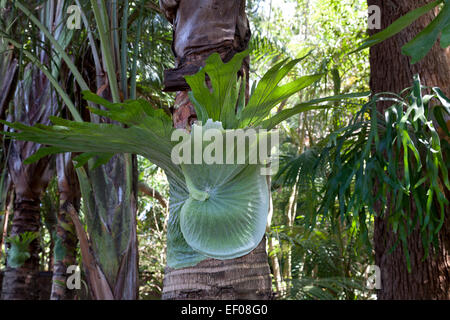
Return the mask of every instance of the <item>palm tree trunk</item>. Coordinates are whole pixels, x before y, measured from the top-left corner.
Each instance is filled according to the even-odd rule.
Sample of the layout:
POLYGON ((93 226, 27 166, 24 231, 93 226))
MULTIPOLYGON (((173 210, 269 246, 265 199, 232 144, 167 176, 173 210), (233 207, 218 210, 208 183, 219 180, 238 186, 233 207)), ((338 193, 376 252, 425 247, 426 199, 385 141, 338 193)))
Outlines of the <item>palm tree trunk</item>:
POLYGON ((80 194, 78 182, 73 166, 72 161, 71 154, 59 154, 57 159, 58 186, 60 197, 60 201, 61 205, 57 216, 56 237, 56 246, 54 260, 52 283, 51 300, 72 300, 74 297, 74 292, 68 289, 66 284, 67 280, 67 268, 72 265, 76 265, 76 252, 78 241, 74 224, 67 209, 70 205, 78 211, 80 204, 80 194))
MULTIPOLYGON (((269 257, 271 262, 272 268, 272 272, 274 280, 275 287, 278 295, 284 295, 284 287, 282 281, 280 265, 278 257, 279 256, 275 253, 274 253, 269 257)), ((275 249, 273 238, 274 237, 269 237, 268 240, 268 248, 269 252, 273 252, 275 249)))
MULTIPOLYGON (((38 144, 20 141, 11 141, 8 147, 8 168, 15 194, 14 209, 14 214, 10 236, 17 236, 27 232, 40 232, 40 198, 52 175, 52 169, 49 157, 42 158, 36 163, 24 166, 23 161, 41 148, 38 144)), ((50 114, 56 102, 53 98, 47 79, 43 79, 38 69, 29 65, 26 69, 30 71, 27 79, 19 82, 14 101, 16 112, 8 117, 8 121, 18 121, 32 125, 38 122, 47 123, 50 114), (42 108, 43 112, 37 112, 42 108)), ((39 271, 39 253, 40 247, 39 240, 35 239, 29 246, 30 257, 21 267, 15 268, 8 267, 5 272, 3 282, 2 299, 34 299, 38 297, 36 282, 36 278, 39 271)))
MULTIPOLYGON (((29 245, 30 258, 21 267, 17 268, 6 267, 3 279, 2 296, 2 300, 34 300, 38 298, 37 277, 39 270, 39 253, 40 247, 38 238, 29 245)), ((40 199, 28 199, 16 194, 16 199, 14 203, 14 215, 12 223, 11 236, 21 235, 25 232, 39 232, 40 226, 40 199)))
MULTIPOLYGON (((284 288, 282 280, 281 271, 278 255, 275 251, 275 247, 273 238, 270 234, 267 240, 268 247, 268 251, 272 253, 269 257, 271 263, 272 269, 273 278, 276 291, 277 296, 284 295, 284 288)), ((266 228, 266 232, 270 232, 270 227, 272 223, 273 211, 273 201, 272 197, 271 192, 269 192, 270 201, 269 202, 269 208, 268 223, 266 228)), ((268 178, 268 185, 271 186, 270 180, 272 179, 268 178)), ((270 186, 269 189, 270 190, 270 186)))
MULTIPOLYGON (((5 201, 4 208, 5 212, 3 216, 2 223, 1 235, 0 240, 0 258, 2 257, 3 253, 4 252, 6 253, 6 247, 4 251, 3 252, 6 236, 7 238, 8 230, 9 218, 10 214, 13 209, 13 203, 14 199, 13 198, 13 194, 11 193, 8 198, 8 195, 5 196, 5 201)), ((8 193, 8 191, 5 192, 8 193)))
POLYGON ((187 299, 198 300, 233 300, 237 299, 252 300, 266 300, 272 298, 270 271, 266 251, 264 238, 255 250, 247 255, 236 259, 224 260, 208 259, 201 262, 197 266, 180 269, 176 269, 166 268, 165 273, 163 292, 162 299, 173 300, 187 299))
POLYGON ((75 228, 70 215, 65 208, 67 208, 66 202, 64 201, 58 212, 58 223, 56 229, 56 235, 59 239, 61 248, 64 248, 64 253, 62 257, 59 257, 57 252, 54 260, 52 281, 51 300, 72 300, 74 297, 74 292, 68 289, 66 284, 67 280, 67 268, 72 265, 76 265, 76 250, 78 241, 75 232, 75 228))
MULTIPOLYGON (((424 253, 418 225, 408 239, 408 244, 411 262, 412 272, 407 272, 403 249, 400 245, 391 253, 389 252, 395 242, 396 236, 391 230, 388 221, 388 217, 381 218, 377 217, 375 221, 374 239, 375 247, 375 261, 381 270, 382 289, 378 291, 378 299, 450 299, 450 221, 448 217, 449 212, 447 206, 447 215, 443 226, 439 234, 439 250, 431 250, 429 258, 422 262, 424 253)), ((421 18, 410 27, 392 38, 372 48, 370 54, 371 74, 370 85, 373 92, 399 92, 412 84, 413 75, 419 73, 423 86, 439 86, 447 96, 450 92, 450 49, 440 49, 438 42, 426 57, 419 63, 411 65, 409 58, 401 54, 401 47, 410 40, 434 19, 434 14, 430 13, 421 18)), ((382 18, 382 28, 385 28, 398 18, 410 11, 431 2, 427 0, 407 0, 395 1, 368 0, 368 5, 377 5, 381 8, 382 18)), ((380 112, 389 105, 379 103, 380 112)))
MULTIPOLYGON (((70 213, 79 240, 83 261, 83 265, 91 295, 94 299, 103 300, 134 300, 138 298, 139 283, 138 274, 137 224, 136 220, 137 198, 137 161, 135 155, 117 154, 106 164, 94 169, 83 170, 79 169, 77 173, 80 183, 83 200, 87 233, 80 222, 75 207, 68 202, 62 205, 70 213)), ((97 7, 101 17, 96 17, 105 24, 109 32, 106 38, 99 37, 101 44, 112 49, 110 51, 98 50, 93 32, 88 34, 91 56, 78 58, 85 69, 96 70, 88 75, 88 82, 96 85, 91 90, 107 100, 118 102, 121 98, 128 97, 134 98, 132 94, 128 94, 126 55, 125 61, 121 61, 119 51, 129 52, 127 42, 119 43, 119 20, 129 13, 125 9, 121 11, 117 1, 90 2, 93 9, 98 4, 103 4, 97 7), (122 84, 120 94, 114 90, 116 83, 109 77, 114 73, 117 81, 122 84)), ((114 123, 110 120, 91 114, 90 121, 94 123, 114 123)), ((90 30, 89 21, 83 15, 84 27, 90 30)), ((126 25, 121 34, 127 40, 126 25)))
MULTIPOLYGON (((18 141, 11 141, 8 149, 8 168, 15 194, 14 209, 14 214, 10 236, 16 236, 28 232, 40 232, 40 216, 41 196, 53 174, 50 158, 46 157, 41 159, 36 163, 24 166, 23 161, 39 150, 41 145, 33 143, 18 141)), ((14 112, 8 113, 8 121, 12 122, 16 121, 29 125, 33 125, 37 123, 48 124, 50 116, 59 109, 56 94, 52 91, 50 82, 36 66, 29 64, 24 68, 23 77, 17 84, 17 88, 13 86, 15 82, 13 78, 18 68, 17 60, 13 59, 10 70, 11 74, 7 74, 4 88, 8 88, 9 92, 4 92, 5 96, 0 95, 1 108, 5 109, 10 98, 14 97, 14 112)), ((8 267, 5 272, 3 283, 2 294, 2 299, 35 299, 39 296, 36 284, 39 267, 39 253, 40 247, 38 238, 29 245, 30 258, 21 267, 15 268, 8 267)), ((43 65, 48 64, 50 59, 47 51, 38 49, 37 55, 43 65)), ((41 22, 50 25, 57 24, 54 19, 54 11, 50 14, 41 15, 47 20, 41 22)), ((32 37, 41 38, 42 34, 35 32, 32 37)), ((3 12, 9 14, 15 11, 8 9, 3 12)), ((50 6, 54 9, 60 8, 61 2, 56 6, 50 6)), ((42 5, 40 8, 43 12, 45 9, 42 5)), ((11 19, 17 19, 14 15, 11 19)))

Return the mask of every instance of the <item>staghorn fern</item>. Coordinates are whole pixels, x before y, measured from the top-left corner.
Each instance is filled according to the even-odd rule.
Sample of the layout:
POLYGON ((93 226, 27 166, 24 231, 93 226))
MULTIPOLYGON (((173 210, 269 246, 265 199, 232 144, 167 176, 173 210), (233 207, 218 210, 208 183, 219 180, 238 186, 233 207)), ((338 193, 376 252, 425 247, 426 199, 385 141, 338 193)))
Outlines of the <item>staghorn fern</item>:
POLYGON ((375 215, 387 217, 391 228, 398 238, 394 246, 401 244, 404 249, 407 267, 411 268, 408 251, 407 238, 415 228, 419 226, 426 258, 432 245, 438 246, 438 234, 444 222, 446 207, 449 203, 445 195, 450 189, 448 174, 449 161, 444 157, 450 146, 445 138, 439 136, 435 128, 436 122, 441 127, 444 135, 450 136, 443 114, 450 114, 450 100, 437 88, 432 88, 432 94, 423 95, 419 76, 415 76, 413 87, 405 91, 406 97, 387 93, 375 95, 371 101, 363 106, 349 125, 332 133, 322 142, 328 144, 320 149, 312 172, 303 173, 303 166, 311 167, 305 159, 305 155, 286 163, 281 167, 280 174, 286 183, 292 183, 297 175, 301 175, 298 184, 313 184, 312 190, 321 196, 319 208, 305 218, 310 228, 315 226, 318 217, 333 217, 337 212, 341 220, 358 227, 360 243, 370 248, 367 223, 369 218, 375 215), (377 111, 377 102, 391 101, 393 105, 382 114, 377 111), (318 172, 325 168, 327 176, 323 185, 323 173, 318 172), (381 213, 375 212, 378 202, 382 209, 381 213), (413 203, 417 210, 415 215, 411 215, 413 203), (379 191, 374 193, 376 185, 379 191))
MULTIPOLYGON (((266 217, 268 213, 268 190, 265 180, 256 171, 256 165, 222 165, 213 169, 208 165, 179 166, 171 161, 171 152, 176 143, 170 140, 174 131, 170 117, 161 109, 155 110, 145 100, 132 100, 121 103, 111 103, 89 92, 84 92, 85 99, 103 106, 108 110, 90 108, 91 112, 125 124, 126 128, 115 125, 74 122, 55 117, 50 118, 54 126, 39 125, 31 127, 18 123, 3 123, 19 131, 4 133, 16 139, 32 141, 51 146, 42 149, 27 160, 28 164, 46 155, 64 152, 83 152, 75 159, 79 167, 92 160, 96 166, 104 163, 117 153, 129 153, 140 154, 165 170, 170 186, 170 213, 168 227, 167 258, 169 267, 178 268, 192 266, 208 257, 226 259, 245 255, 256 247, 264 234, 266 217), (234 173, 226 177, 222 174, 230 171, 234 173), (198 198, 208 192, 208 196, 198 198), (215 175, 209 175, 215 170, 215 175)), ((324 108, 323 102, 367 96, 367 93, 343 95, 309 101, 284 110, 271 118, 270 113, 274 107, 295 93, 309 86, 320 79, 321 75, 305 76, 285 85, 279 85, 289 72, 302 58, 289 62, 284 61, 272 67, 255 88, 247 104, 245 104, 245 85, 236 78, 247 51, 235 55, 231 61, 224 64, 217 53, 212 55, 206 60, 206 65, 195 75, 185 77, 192 90, 190 96, 198 116, 200 126, 209 122, 220 122, 222 129, 255 128, 272 129, 280 122, 295 114, 316 108, 324 108), (207 73, 213 90, 207 87, 205 80, 207 73)))
POLYGON ((20 268, 30 257, 29 246, 34 240, 38 238, 39 234, 35 232, 30 232, 28 231, 21 234, 7 238, 6 240, 11 246, 8 251, 8 257, 7 261, 9 267, 14 268, 20 268))

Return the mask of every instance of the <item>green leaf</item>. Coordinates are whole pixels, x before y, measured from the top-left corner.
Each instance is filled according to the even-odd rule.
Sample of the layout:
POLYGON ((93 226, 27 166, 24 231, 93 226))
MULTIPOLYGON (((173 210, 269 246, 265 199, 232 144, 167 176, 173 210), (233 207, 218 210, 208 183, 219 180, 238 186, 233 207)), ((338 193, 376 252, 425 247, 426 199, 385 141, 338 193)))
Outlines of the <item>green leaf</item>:
POLYGON ((268 210, 268 188, 266 182, 266 177, 260 174, 260 166, 249 166, 241 169, 239 174, 226 179, 226 174, 235 169, 231 168, 218 170, 215 166, 206 170, 194 167, 186 174, 202 180, 197 180, 197 186, 210 194, 209 198, 205 201, 200 201, 191 196, 182 207, 180 225, 184 237, 189 245, 197 251, 207 256, 218 259, 227 259, 239 257, 252 251, 260 242, 265 232, 268 210), (217 174, 213 176, 204 176, 204 172, 211 173, 214 169, 217 174), (221 178, 225 178, 222 183, 217 182, 221 178))
POLYGON ((170 141, 173 130, 171 120, 163 110, 155 110, 146 103, 140 100, 114 104, 104 101, 99 97, 95 97, 85 91, 86 97, 99 103, 103 103, 112 109, 106 110, 92 109, 97 112, 107 116, 114 120, 119 121, 129 126, 125 128, 112 124, 99 124, 83 122, 82 123, 71 121, 56 117, 49 118, 54 125, 50 126, 38 125, 31 127, 18 123, 11 123, 0 120, 4 124, 19 131, 3 133, 20 140, 32 141, 38 143, 51 146, 50 148, 45 148, 33 155, 28 161, 35 161, 44 156, 64 152, 79 152, 88 154, 77 157, 78 162, 82 165, 95 155, 97 159, 94 167, 106 162, 112 154, 123 153, 141 154, 159 166, 179 176, 181 171, 171 162, 171 153, 174 143, 170 141))
POLYGON ((54 252, 54 256, 55 262, 59 261, 63 261, 66 255, 67 250, 66 249, 62 242, 62 239, 58 236, 56 236, 55 239, 54 252))
POLYGON ((433 113, 437 122, 442 130, 450 137, 450 132, 444 119, 443 112, 444 109, 440 107, 434 107, 433 109, 433 113))
POLYGON ((39 29, 47 38, 51 42, 54 47, 54 49, 57 53, 62 58, 73 74, 78 83, 83 90, 85 90, 89 87, 85 81, 83 77, 69 56, 66 51, 58 40, 54 38, 50 31, 45 27, 37 17, 35 17, 29 9, 18 1, 14 1, 14 5, 26 15, 39 29))
POLYGON ((90 101, 96 104, 101 105, 109 109, 110 108, 114 107, 114 103, 111 102, 95 94, 88 90, 84 90, 83 92, 82 90, 83 97, 85 100, 90 101))
POLYGON ((57 147, 49 147, 45 148, 41 148, 31 156, 27 158, 27 159, 22 162, 25 164, 30 164, 34 163, 38 161, 42 158, 46 157, 46 156, 64 152, 64 149, 57 147))
POLYGON ((196 111, 198 120, 204 124, 208 119, 222 122, 224 129, 256 127, 265 120, 275 106, 287 99, 295 93, 317 82, 324 75, 320 74, 301 77, 290 83, 280 86, 280 83, 294 67, 298 63, 306 58, 309 54, 301 58, 290 61, 282 61, 271 68, 252 90, 248 104, 245 107, 245 79, 237 81, 237 73, 241 67, 243 60, 249 52, 245 51, 235 55, 229 63, 223 63, 218 54, 213 54, 207 59, 204 67, 194 75, 184 77, 192 90, 189 95, 196 111), (211 90, 206 84, 206 75, 208 75, 211 85, 211 90))
POLYGON ((101 166, 106 164, 110 161, 114 154, 112 153, 103 153, 87 152, 89 153, 84 153, 80 155, 73 158, 73 160, 76 164, 75 163, 75 168, 79 168, 90 162, 88 161, 94 158, 95 160, 90 167, 90 169, 95 169, 101 166))
POLYGON ((433 46, 442 30, 450 25, 450 2, 447 0, 445 5, 437 17, 424 29, 412 40, 405 45, 402 49, 402 53, 412 57, 412 64, 416 63, 426 56, 433 46))
POLYGON ((30 258, 29 246, 31 242, 38 238, 39 234, 36 232, 24 232, 22 234, 7 238, 6 241, 10 243, 10 247, 8 251, 8 257, 7 261, 9 267, 14 268, 18 268, 22 267, 25 262, 30 258))
POLYGON ((313 75, 301 77, 294 81, 288 84, 276 88, 271 91, 269 95, 263 98, 259 101, 260 104, 256 106, 257 112, 253 113, 251 112, 252 105, 250 104, 252 100, 249 101, 249 103, 242 113, 241 126, 242 127, 250 126, 255 127, 259 125, 270 113, 271 110, 278 104, 287 99, 295 93, 299 92, 303 89, 308 87, 316 82, 322 78, 323 74, 313 75))
POLYGON ((215 53, 209 56, 205 61, 205 65, 200 71, 193 75, 184 77, 192 90, 190 95, 199 120, 203 122, 210 118, 216 121, 221 121, 225 128, 235 128, 237 124, 235 112, 239 91, 237 78, 237 74, 241 67, 243 59, 248 55, 248 50, 235 54, 231 60, 227 63, 223 63, 219 54, 215 53), (212 91, 206 86, 206 73, 208 76, 212 87, 212 91))
POLYGON ((396 97, 382 115, 377 110, 377 101, 388 101, 391 94, 387 93, 375 95, 369 103, 363 106, 349 125, 332 133, 325 141, 329 146, 322 152, 331 171, 328 175, 323 191, 325 195, 322 201, 319 213, 329 215, 334 213, 333 209, 338 201, 340 214, 345 220, 359 220, 362 228, 366 222, 365 208, 374 215, 376 209, 379 217, 388 216, 390 226, 403 246, 407 267, 411 268, 407 244, 408 235, 418 223, 425 252, 429 252, 429 246, 437 241, 439 231, 445 218, 446 190, 450 190, 447 167, 444 158, 445 140, 439 137, 434 126, 430 111, 431 99, 438 98, 442 104, 432 107, 436 119, 441 125, 445 125, 443 118, 445 108, 449 106, 449 101, 438 88, 433 88, 435 95, 422 96, 420 78, 415 75, 414 86, 404 91, 406 98, 396 97), (379 185, 377 195, 363 190, 373 190, 375 183, 379 185), (411 197, 416 208, 414 216, 411 214, 411 197), (386 203, 386 197, 389 193, 393 201, 386 203))
POLYGON ((412 11, 403 16, 398 19, 385 29, 375 34, 370 37, 357 49, 350 53, 352 53, 368 48, 386 40, 392 37, 400 32, 409 26, 415 21, 438 5, 443 1, 441 0, 437 0, 412 11))
POLYGON ((371 93, 369 92, 363 92, 359 93, 355 93, 332 96, 316 99, 305 102, 298 104, 291 108, 283 110, 270 118, 264 121, 260 124, 262 128, 269 129, 273 129, 277 125, 283 121, 299 113, 305 112, 311 110, 316 109, 333 108, 334 106, 324 105, 320 105, 324 102, 333 102, 345 100, 349 99, 364 98, 369 97, 371 93))
POLYGON ((450 115, 450 99, 446 97, 440 88, 434 87, 433 90, 436 94, 438 98, 442 104, 448 115, 450 115))

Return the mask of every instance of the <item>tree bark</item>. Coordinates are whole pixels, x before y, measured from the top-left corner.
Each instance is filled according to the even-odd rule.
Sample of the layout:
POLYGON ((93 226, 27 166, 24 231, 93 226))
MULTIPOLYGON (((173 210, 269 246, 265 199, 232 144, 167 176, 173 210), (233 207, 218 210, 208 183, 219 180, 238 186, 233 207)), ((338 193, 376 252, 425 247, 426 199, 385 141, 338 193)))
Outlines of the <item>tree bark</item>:
MULTIPOLYGON (((27 158, 39 149, 40 145, 29 142, 17 141, 10 141, 11 145, 8 149, 8 168, 11 179, 14 186, 14 213, 11 230, 10 237, 23 234, 25 232, 40 232, 40 213, 41 195, 49 183, 53 170, 52 163, 48 157, 43 158, 36 163, 28 165, 23 165, 23 160, 27 158)), ((30 258, 20 268, 7 268, 3 277, 2 299, 25 300, 32 300, 38 297, 36 278, 39 271, 39 257, 40 247, 39 238, 31 243, 29 247, 30 258)), ((46 93, 44 88, 41 92, 38 81, 33 81, 36 87, 33 94, 39 92, 43 95, 46 93)), ((38 104, 40 100, 31 94, 28 98, 35 98, 34 103, 38 104)), ((39 108, 51 108, 44 101, 39 108)), ((21 97, 29 93, 26 89, 22 94, 15 95, 21 97)), ((29 115, 33 115, 35 104, 30 109, 29 115)), ((38 121, 33 121, 27 124, 34 124, 38 121)))
MULTIPOLYGON (((287 222, 288 232, 292 232, 292 229, 294 226, 297 210, 297 184, 299 177, 296 178, 296 184, 292 188, 291 194, 289 198, 287 209, 287 222)), ((287 254, 286 252, 286 259, 283 268, 283 277, 286 282, 286 288, 285 293, 288 297, 291 291, 292 281, 292 247, 294 246, 289 241, 286 245, 287 254)))
MULTIPOLYGON (((2 300, 36 300, 38 296, 37 276, 39 271, 39 249, 40 251, 39 239, 35 239, 29 246, 29 251, 31 256, 21 267, 17 268, 7 267, 4 273, 2 292, 2 300)), ((22 234, 25 232, 39 232, 40 226, 40 199, 25 199, 21 197, 17 197, 14 206, 14 214, 10 236, 14 236, 22 234)))
POLYGON ((65 251, 64 258, 54 260, 52 280, 51 300, 73 300, 74 296, 74 291, 68 289, 66 284, 68 275, 67 274, 67 268, 72 265, 76 265, 76 250, 78 241, 76 235, 75 228, 69 214, 65 209, 67 206, 65 201, 63 201, 58 213, 58 223, 56 229, 56 233, 61 242, 61 247, 63 247, 65 251))
POLYGON ((272 267, 272 272, 277 295, 277 296, 281 296, 284 295, 285 289, 285 285, 283 284, 283 280, 281 276, 281 270, 279 261, 277 253, 273 252, 275 249, 273 238, 271 235, 268 239, 268 247, 269 251, 274 253, 270 256, 270 259, 272 267))
MULTIPOLYGON (((3 216, 0 240, 0 259, 3 255, 3 251, 4 252, 6 256, 6 246, 4 249, 5 240, 7 236, 8 232, 9 218, 10 214, 13 210, 13 196, 12 192, 10 196, 6 195, 5 197, 4 214, 3 216), (2 250, 5 249, 4 251, 2 250)), ((9 185, 8 188, 9 190, 9 185)))
MULTIPOLYGON (((375 262, 380 267, 382 287, 378 292, 378 299, 450 299, 450 224, 447 207, 447 215, 442 229, 439 234, 439 250, 432 250, 429 257, 423 262, 424 252, 418 226, 408 239, 408 244, 411 261, 412 272, 408 274, 402 246, 398 246, 393 252, 389 253, 395 242, 396 236, 392 232, 386 217, 376 217, 374 234, 375 262)), ((437 43, 428 55, 421 61, 413 66, 410 62, 410 58, 401 54, 401 47, 409 41, 435 18, 435 13, 430 13, 420 19, 411 26, 394 37, 382 43, 371 48, 370 55, 371 72, 370 85, 373 92, 398 92, 412 85, 413 75, 418 73, 424 86, 439 86, 447 96, 450 92, 450 49, 441 49, 437 43)), ((368 0, 368 5, 377 5, 381 8, 383 29, 401 16, 414 9, 431 2, 431 0, 404 0, 394 1, 368 0)), ((378 107, 381 112, 390 105, 385 103, 380 103, 378 107)), ((372 34, 380 30, 372 30, 372 34)))
POLYGON ((176 269, 166 268, 162 298, 169 300, 178 300, 182 299, 199 300, 266 300, 272 297, 270 272, 265 245, 265 237, 254 251, 246 255, 237 259, 224 260, 208 259, 201 262, 197 266, 180 269, 176 269))
POLYGON ((74 291, 67 288, 67 268, 72 265, 76 265, 76 252, 78 241, 74 224, 67 209, 71 205, 78 212, 80 205, 80 200, 81 196, 77 178, 73 167, 71 154, 61 154, 57 156, 58 187, 61 203, 57 217, 56 236, 56 240, 59 244, 55 252, 52 281, 51 300, 73 300, 74 296, 74 291), (58 252, 58 247, 62 252, 58 252))
MULTIPOLYGON (((137 185, 137 159, 135 155, 117 154, 107 163, 95 169, 87 169, 87 175, 90 191, 82 191, 83 202, 89 204, 88 209, 85 213, 85 220, 90 241, 82 241, 81 238, 87 237, 85 230, 74 220, 76 211, 70 203, 66 203, 70 211, 79 241, 82 254, 83 266, 92 297, 97 300, 138 300, 139 287, 137 226, 136 215, 137 205, 136 201, 138 192, 137 185), (97 217, 108 217, 104 220, 97 217)), ((97 57, 101 63, 97 64, 92 51, 90 56, 82 58, 86 70, 96 70, 90 76, 89 82, 96 85, 90 90, 108 101, 113 101, 112 95, 107 74, 103 67, 103 57, 97 57)), ((90 121, 94 123, 105 123, 121 125, 113 120, 90 113, 90 121)), ((122 74, 117 70, 119 82, 127 74, 122 74)), ((110 7, 109 13, 114 9, 110 7)), ((128 87, 122 90, 128 91, 128 87)), ((120 56, 114 59, 119 60, 120 56)))
MULTIPOLYGON (((274 284, 275 285, 276 293, 274 294, 274 298, 279 297, 284 295, 285 288, 285 284, 283 281, 281 274, 281 270, 277 252, 274 252, 275 248, 274 241, 273 237, 270 234, 267 240, 268 250, 273 254, 269 255, 272 268, 272 272, 274 284)), ((269 203, 269 207, 268 222, 266 228, 266 232, 269 233, 271 227, 274 207, 273 209, 273 200, 272 195, 270 191, 271 188, 269 187, 269 196, 270 198, 269 203)), ((268 183, 272 179, 268 178, 268 183)), ((270 186, 272 184, 267 184, 270 186)))

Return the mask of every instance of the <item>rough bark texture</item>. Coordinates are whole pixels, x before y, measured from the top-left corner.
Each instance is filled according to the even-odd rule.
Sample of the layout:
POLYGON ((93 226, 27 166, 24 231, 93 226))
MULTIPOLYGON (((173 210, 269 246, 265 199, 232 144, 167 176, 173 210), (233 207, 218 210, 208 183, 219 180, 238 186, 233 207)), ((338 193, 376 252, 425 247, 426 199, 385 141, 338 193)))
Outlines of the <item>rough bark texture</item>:
MULTIPOLYGON (((161 6, 168 19, 174 23, 174 41, 173 45, 177 68, 166 72, 165 77, 166 91, 177 91, 173 119, 175 128, 189 128, 196 119, 195 111, 188 97, 188 88, 181 76, 195 73, 209 55, 215 52, 219 53, 224 62, 230 60, 236 52, 244 51, 247 46, 250 36, 247 18, 245 14, 245 1, 241 0, 220 1, 214 0, 203 0, 193 5, 192 1, 182 0, 160 0, 161 6)), ((271 299, 272 295, 270 271, 264 238, 257 248, 247 255, 236 259, 224 260, 208 259, 193 267, 174 270, 167 267, 165 273, 162 299, 271 299)), ((248 60, 246 60, 239 74, 246 73, 248 80, 248 60)))
MULTIPOLYGON (((13 210, 13 203, 14 199, 12 193, 11 195, 7 194, 10 192, 6 191, 6 195, 4 198, 5 203, 3 208, 4 212, 2 220, 2 226, 0 232, 1 232, 0 237, 0 258, 4 257, 3 256, 4 251, 6 257, 6 248, 4 248, 5 241, 8 233, 9 219, 9 217, 13 210)), ((6 187, 9 190, 10 186, 6 187)), ((2 283, 1 279, 0 281, 0 285, 2 283)))
POLYGON ((173 42, 172 46, 176 61, 176 68, 165 71, 165 91, 177 91, 190 90, 183 77, 185 75, 195 74, 204 63, 205 59, 213 52, 219 52, 225 61, 230 60, 236 52, 244 51, 250 38, 250 30, 248 21, 245 11, 245 0, 231 0, 227 1, 217 0, 198 0, 194 3, 187 0, 160 0, 161 9, 174 27, 173 42))
POLYGON ((74 291, 68 289, 66 284, 67 280, 67 268, 72 265, 76 265, 76 250, 78 242, 74 224, 67 209, 69 202, 78 212, 80 205, 80 199, 81 197, 77 178, 73 166, 71 154, 61 154, 57 156, 57 163, 58 185, 60 200, 61 205, 57 217, 56 235, 59 245, 55 251, 55 257, 54 261, 52 281, 51 300, 73 300, 74 296, 74 291))
MULTIPOLYGON (((139 288, 138 273, 138 257, 136 223, 137 197, 137 183, 138 179, 136 155, 116 154, 108 163, 97 168, 86 170, 91 190, 82 195, 84 204, 89 203, 89 209, 85 213, 86 231, 81 223, 74 206, 67 202, 65 206, 74 222, 82 256, 83 266, 91 296, 95 300, 137 300, 139 288)), ((93 53, 90 49, 88 54, 79 59, 91 91, 109 101, 113 101, 107 73, 103 68, 104 64, 100 55, 100 63, 96 63, 93 53)), ((84 119, 94 123, 105 123, 121 125, 116 121, 87 112, 85 108, 84 119)), ((119 83, 123 76, 117 69, 119 83)), ((78 100, 76 105, 83 104, 83 100, 78 100)), ((114 57, 115 61, 119 61, 121 57, 114 57)), ((112 1, 108 1, 108 6, 112 5, 112 1)), ((125 96, 124 92, 120 92, 121 96, 125 96)), ((112 12, 110 7, 108 12, 112 12)))
POLYGON ((74 290, 69 290, 66 284, 68 276, 67 272, 67 268, 72 265, 76 265, 76 249, 78 241, 76 235, 73 223, 69 213, 65 209, 65 200, 58 213, 58 223, 56 229, 56 233, 61 242, 60 246, 64 248, 65 253, 62 259, 54 259, 52 281, 51 300, 73 300, 74 296, 74 290))
MULTIPOLYGON (((14 188, 14 214, 10 236, 15 236, 27 232, 39 232, 40 226, 40 196, 47 186, 53 174, 53 164, 48 157, 43 158, 37 162, 29 165, 24 165, 23 161, 40 149, 40 145, 34 143, 14 140, 8 142, 4 149, 8 151, 8 169, 14 188)), ((57 109, 57 99, 50 89, 50 83, 37 68, 29 64, 25 71, 30 77, 20 81, 14 95, 14 112, 8 114, 7 120, 11 122, 16 121, 29 125, 33 125, 37 123, 48 124, 50 115, 57 109)), ((3 282, 2 299, 33 299, 37 296, 36 287, 36 276, 39 271, 39 240, 34 240, 29 247, 29 252, 31 256, 21 268, 7 268, 3 282)))
MULTIPOLYGON (((410 62, 410 58, 401 54, 401 47, 409 41, 429 24, 435 16, 433 12, 421 18, 411 26, 397 35, 371 48, 370 54, 371 74, 370 85, 372 90, 376 92, 388 91, 395 92, 399 92, 407 87, 412 85, 413 76, 417 73, 421 75, 422 85, 429 86, 439 86, 444 92, 448 94, 450 90, 450 48, 445 49, 441 49, 438 43, 435 45, 430 53, 421 61, 413 65, 410 62)), ((394 21, 403 15, 432 1, 428 0, 368 0, 368 5, 377 5, 381 8, 382 18, 382 29, 386 28, 394 21)), ((380 30, 372 30, 372 34, 380 30)))
MULTIPOLYGON (((450 223, 447 209, 447 217, 439 236, 441 248, 424 262, 420 261, 424 255, 420 234, 416 229, 409 238, 408 245, 411 258, 412 272, 408 274, 403 249, 399 245, 390 255, 388 252, 394 244, 396 239, 391 230, 386 218, 376 218, 374 236, 376 263, 381 270, 382 289, 378 291, 378 299, 450 299, 450 223)), ((433 19, 434 14, 430 13, 396 36, 372 48, 370 52, 371 76, 370 85, 373 92, 398 92, 412 85, 413 74, 419 73, 424 86, 439 86, 448 96, 450 93, 450 51, 441 49, 438 44, 434 46, 431 52, 419 63, 411 66, 409 58, 401 54, 401 47, 409 41, 433 19)), ((382 28, 385 28, 402 15, 431 1, 419 0, 400 0, 394 1, 368 0, 368 5, 377 5, 381 8, 382 16, 382 28)), ((387 104, 379 104, 379 109, 387 108, 387 104)))
POLYGON ((244 256, 239 258, 228 260, 223 260, 209 259, 201 262, 197 265, 189 268, 177 269, 166 268, 162 299, 221 300, 232 300, 239 299, 252 300, 256 299, 261 300, 272 298, 270 271, 267 258, 264 238, 255 250, 244 256))
POLYGON ((285 287, 281 275, 281 270, 279 260, 277 254, 273 251, 275 251, 275 247, 273 239, 274 238, 270 236, 268 239, 268 248, 269 252, 273 252, 270 258, 272 269, 273 278, 277 296, 279 296, 284 295, 285 287))
POLYGON ((8 104, 12 97, 14 90, 10 90, 15 87, 14 82, 17 78, 18 60, 14 59, 6 66, 7 68, 5 72, 4 77, 0 82, 0 116, 2 119, 7 108, 8 104))
MULTIPOLYGON (((273 276, 274 283, 276 291, 273 296, 274 299, 283 295, 284 295, 285 286, 282 280, 281 273, 280 263, 279 262, 278 255, 275 251, 275 247, 272 235, 269 235, 267 242, 269 252, 269 256, 271 265, 271 272, 273 276)), ((271 187, 269 187, 269 212, 267 221, 268 221, 266 228, 266 233, 269 233, 271 228, 273 215, 273 200, 271 192, 271 187)), ((271 179, 268 175, 268 186, 271 186, 271 179)))
MULTIPOLYGON (((37 295, 38 300, 49 300, 51 291, 52 283, 51 285, 52 279, 52 272, 44 271, 42 271, 38 273, 36 282, 37 282, 37 295)), ((3 281, 4 274, 3 271, 0 271, 0 285, 3 281)))
MULTIPOLYGON (((26 261, 22 267, 18 268, 7 267, 4 273, 2 292, 2 300, 34 300, 38 298, 37 281, 37 277, 39 270, 39 249, 40 251, 39 239, 35 239, 29 246, 29 250, 31 257, 26 261)), ((27 231, 34 232, 39 232, 40 226, 40 201, 36 200, 32 201, 19 198, 14 202, 14 216, 10 236, 19 235, 27 231)))
MULTIPOLYGON (((294 227, 295 221, 297 214, 297 200, 298 196, 297 187, 297 182, 292 188, 291 194, 289 198, 287 210, 287 225, 290 231, 294 227)), ((283 277, 287 283, 285 295, 289 295, 291 291, 292 279, 292 251, 293 247, 292 243, 288 243, 287 250, 286 259, 284 263, 283 270, 283 277)), ((298 176, 297 181, 298 183, 298 176)))

